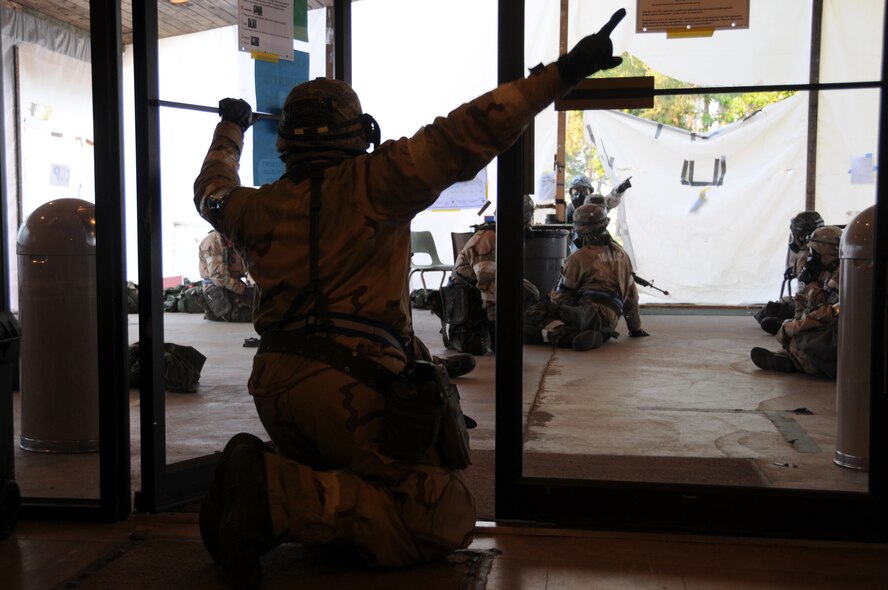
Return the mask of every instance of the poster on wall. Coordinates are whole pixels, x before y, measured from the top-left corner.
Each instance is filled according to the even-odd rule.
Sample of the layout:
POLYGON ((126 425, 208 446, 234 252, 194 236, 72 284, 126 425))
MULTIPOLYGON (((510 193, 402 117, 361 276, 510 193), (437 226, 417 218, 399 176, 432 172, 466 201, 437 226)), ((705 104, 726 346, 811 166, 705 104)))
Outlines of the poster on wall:
POLYGON ((468 181, 455 183, 443 191, 435 202, 430 208, 436 210, 446 209, 451 210, 472 208, 476 209, 484 205, 487 201, 487 171, 485 167, 474 178, 468 181))
MULTIPOLYGON (((309 69, 309 54, 295 50, 293 60, 273 63, 255 59, 254 75, 256 96, 256 111, 275 114, 279 114, 285 99, 294 86, 308 79, 309 69)), ((276 147, 278 121, 273 119, 261 119, 252 126, 253 140, 253 182, 257 186, 278 180, 284 172, 284 164, 280 159, 276 147)))
POLYGON ((686 30, 719 30, 744 29, 749 27, 749 0, 637 0, 636 33, 672 32, 686 30))
POLYGON ((245 52, 267 54, 276 56, 281 60, 293 61, 294 15, 294 0, 239 0, 239 9, 238 36, 240 50, 245 52))

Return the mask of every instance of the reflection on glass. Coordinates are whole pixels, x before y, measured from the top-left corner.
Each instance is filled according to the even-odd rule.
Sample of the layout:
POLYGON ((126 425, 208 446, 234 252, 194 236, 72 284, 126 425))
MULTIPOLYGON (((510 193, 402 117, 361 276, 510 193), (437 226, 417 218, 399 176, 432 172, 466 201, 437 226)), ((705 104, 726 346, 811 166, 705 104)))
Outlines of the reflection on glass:
POLYGON ((19 104, 17 159, 21 163, 20 200, 6 206, 12 216, 22 221, 17 233, 16 260, 11 261, 10 300, 22 329, 20 356, 12 379, 14 418, 14 475, 24 497, 73 498, 97 498, 99 494, 99 449, 97 350, 96 272, 95 259, 96 237, 93 172, 92 109, 89 60, 35 45, 17 45, 15 55, 18 73, 14 90, 19 104))
MULTIPOLYGON (((231 437, 238 432, 250 432, 264 438, 265 434, 246 386, 251 369, 257 335, 251 323, 252 295, 245 263, 225 239, 196 213, 191 188, 219 118, 215 115, 178 109, 161 109, 162 208, 164 212, 163 241, 164 312, 162 317, 165 343, 166 413, 166 451, 168 464, 220 451, 231 437)), ((243 183, 251 183, 250 169, 241 169, 243 183)), ((138 338, 137 326, 131 326, 132 337, 138 338)))
MULTIPOLYGON (((591 186, 580 202, 603 201, 627 180, 631 182, 605 220, 607 234, 627 253, 637 277, 642 327, 651 337, 633 338, 623 310, 615 338, 554 345, 543 341, 544 326, 559 337, 558 322, 583 324, 590 314, 582 306, 591 303, 600 317, 610 312, 599 291, 627 304, 616 279, 592 280, 593 263, 582 264, 580 274, 568 257, 581 245, 569 245, 553 266, 564 269, 564 287, 584 282, 587 295, 538 318, 526 316, 524 357, 524 475, 545 477, 855 491, 867 491, 867 472, 834 463, 841 424, 836 379, 807 376, 799 365, 791 364, 792 373, 762 369, 753 362, 753 348, 781 352, 781 342, 750 317, 769 301, 796 295, 802 287, 796 278, 783 280, 791 253, 788 248, 790 220, 802 210, 817 209, 828 226, 845 226, 876 202, 872 151, 878 142, 878 92, 869 90, 819 92, 819 106, 806 91, 658 96, 652 109, 572 112, 538 117, 535 130, 537 163, 551 161, 557 145, 564 144, 563 168, 548 172, 537 167, 538 192, 535 206, 549 208, 545 221, 555 227, 573 213, 570 186, 583 176, 591 186), (560 211, 555 198, 564 197, 566 206, 560 211)), ((802 45, 789 44, 770 24, 739 32, 718 32, 711 38, 680 41, 626 32, 613 43, 625 62, 605 76, 655 76, 657 89, 808 83, 810 29, 794 27, 802 45), (740 53, 738 39, 760 39, 740 53), (686 58, 676 58, 679 42, 686 58)), ((837 32, 861 15, 835 20, 838 3, 825 2, 823 62, 838 63, 837 32)), ((865 72, 867 61, 847 77, 833 77, 829 82, 879 79, 879 71, 865 72)), ((593 15, 570 11, 571 32, 592 27, 593 15)), ((810 2, 795 2, 780 7, 810 23, 810 2)), ((882 7, 873 5, 865 31, 880 29, 882 7)), ((615 277, 616 247, 599 257, 615 277)), ((533 249, 525 250, 525 275, 538 265, 533 249)), ((881 33, 867 47, 874 55, 881 56, 881 33)), ((753 10, 773 10, 754 1, 753 10)))

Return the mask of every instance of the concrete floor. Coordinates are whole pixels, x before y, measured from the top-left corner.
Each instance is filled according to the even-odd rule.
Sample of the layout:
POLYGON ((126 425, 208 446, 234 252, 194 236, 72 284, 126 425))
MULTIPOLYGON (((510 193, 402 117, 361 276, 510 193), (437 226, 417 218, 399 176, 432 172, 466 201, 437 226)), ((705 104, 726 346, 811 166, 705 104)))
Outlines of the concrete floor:
MULTIPOLYGON (((527 456, 610 454, 620 459, 640 456, 745 459, 753 461, 767 486, 864 491, 867 475, 832 463, 835 440, 835 383, 803 376, 760 372, 749 361, 749 348, 775 344, 748 315, 658 315, 647 309, 642 321, 652 337, 644 339, 621 338, 586 354, 540 346, 525 346, 523 399, 527 456)), ((744 538, 726 536, 516 528, 479 522, 470 550, 494 551, 487 572, 472 588, 553 590, 624 589, 871 589, 888 588, 887 544, 744 538)), ((170 463, 219 450, 231 434, 243 430, 264 434, 244 385, 254 349, 242 347, 243 339, 254 335, 249 325, 207 323, 200 315, 165 314, 166 341, 194 346, 208 357, 197 394, 167 394, 167 452, 170 463)), ((13 536, 0 542, 0 571, 4 572, 4 588, 23 590, 65 587, 139 543, 154 540, 200 547, 196 513, 134 514, 119 524, 21 522, 13 536)), ((45 455, 16 450, 17 480, 26 496, 97 497, 98 455, 45 455)), ((480 357, 475 372, 458 379, 466 413, 479 420, 472 438, 473 450, 491 450, 494 444, 494 357, 480 357)), ((382 574, 314 571, 305 563, 311 575, 298 583, 304 588, 393 587, 382 574)), ((434 351, 445 355, 434 315, 416 310, 417 331, 434 351)), ((138 393, 132 395, 133 491, 139 488, 138 393)), ((422 569, 397 576, 399 587, 430 587, 422 569)), ((205 555, 197 575, 215 579, 219 576, 205 555)), ((624 477, 644 480, 652 472, 630 472, 624 477)), ((134 572, 143 588, 146 572, 134 572)), ((135 340, 136 318, 131 315, 131 334, 135 340)))
MULTIPOLYGON (((833 462, 836 433, 836 383, 799 374, 783 374, 758 370, 748 358, 753 345, 775 349, 776 342, 746 313, 691 315, 663 312, 653 308, 644 311, 643 322, 650 338, 630 339, 621 323, 623 336, 597 350, 582 353, 545 346, 525 346, 524 359, 525 450, 529 453, 631 457, 645 456, 748 459, 763 476, 762 485, 799 489, 866 491, 867 473, 840 467, 833 462)), ((220 449, 233 433, 245 431, 265 436, 245 386, 255 348, 243 348, 244 339, 255 335, 251 325, 206 322, 200 314, 166 313, 165 341, 194 347, 208 357, 196 394, 167 393, 167 463, 209 454, 220 449)), ((16 449, 16 478, 25 497, 98 497, 98 454, 40 454, 16 449)), ((472 431, 472 449, 489 450, 494 447, 494 356, 478 357, 474 372, 458 379, 465 412, 478 420, 479 427, 472 431)), ((445 355, 437 318, 426 310, 414 310, 415 329, 435 354, 445 355)), ((140 473, 139 408, 138 391, 131 391, 133 490, 139 489, 140 473)), ((20 433, 19 394, 15 393, 16 441, 20 433)), ((130 316, 131 342, 137 339, 137 316, 130 316)), ((642 472, 618 477, 643 480, 651 474, 642 472)))

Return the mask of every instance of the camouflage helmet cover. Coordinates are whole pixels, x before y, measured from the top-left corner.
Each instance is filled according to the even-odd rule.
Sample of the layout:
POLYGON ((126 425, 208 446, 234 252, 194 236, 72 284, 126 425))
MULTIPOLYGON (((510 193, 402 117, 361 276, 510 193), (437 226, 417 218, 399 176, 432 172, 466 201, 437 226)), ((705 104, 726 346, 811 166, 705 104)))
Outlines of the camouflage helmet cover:
POLYGON ((525 194, 523 201, 523 222, 525 227, 531 225, 533 220, 534 210, 535 207, 533 199, 529 195, 525 194))
POLYGON ((790 223, 790 230, 793 238, 801 244, 815 229, 824 226, 824 221, 818 212, 814 211, 803 211, 794 216, 790 223))
POLYGON ((599 193, 595 193, 586 197, 585 204, 594 204, 599 206, 606 209, 606 203, 604 195, 599 193))
POLYGON ((587 176, 580 174, 575 176, 574 177, 569 186, 569 193, 572 194, 575 190, 580 188, 584 188, 591 192, 594 190, 593 186, 591 182, 587 176))
POLYGON ((318 78, 296 85, 290 92, 283 104, 276 145, 277 151, 283 152, 296 148, 329 148, 363 152, 368 149, 372 139, 367 128, 372 117, 363 114, 359 98, 350 85, 341 80, 318 78))
POLYGON ((811 234, 808 243, 810 249, 818 254, 824 266, 828 266, 838 261, 839 255, 839 245, 842 233, 842 229, 836 226, 822 226, 814 230, 811 234))
POLYGON ((599 205, 593 204, 585 204, 576 209, 573 218, 573 224, 578 234, 596 233, 606 228, 609 222, 605 209, 599 205))

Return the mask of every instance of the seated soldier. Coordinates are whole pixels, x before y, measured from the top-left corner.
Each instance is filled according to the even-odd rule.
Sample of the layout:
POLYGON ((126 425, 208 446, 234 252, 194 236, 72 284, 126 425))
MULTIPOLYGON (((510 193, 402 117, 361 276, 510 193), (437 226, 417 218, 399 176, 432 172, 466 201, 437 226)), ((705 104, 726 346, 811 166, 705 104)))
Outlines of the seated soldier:
MULTIPOLYGON (((495 351, 496 293, 496 222, 494 221, 479 226, 457 255, 449 284, 462 283, 480 292, 480 297, 469 297, 470 300, 480 301, 480 310, 469 310, 470 320, 458 326, 451 325, 449 339, 453 347, 462 351, 480 355, 486 354, 487 348, 495 351)), ((529 227, 533 220, 534 204, 529 195, 524 196, 523 220, 525 228, 529 227)), ((531 282, 524 279, 524 300, 534 302, 539 300, 539 292, 531 282)))
POLYGON ((775 353, 757 346, 751 350, 751 359, 758 368, 786 372, 804 372, 812 375, 834 379, 837 371, 838 311, 840 277, 839 272, 839 246, 842 230, 835 226, 825 226, 814 230, 808 241, 810 252, 807 262, 799 278, 806 283, 806 288, 795 296, 795 318, 781 323, 775 337, 784 349, 775 353))
MULTIPOLYGON (((788 284, 792 279, 798 279, 797 293, 801 293, 804 289, 804 282, 799 278, 808 258, 808 238, 813 231, 825 224, 822 218, 816 211, 804 211, 793 217, 790 223, 790 231, 788 264, 783 277, 784 285, 788 284)), ((770 334, 775 335, 783 322, 796 316, 794 298, 789 294, 776 301, 770 301, 754 316, 764 330, 770 334)))
POLYGON ((199 269, 203 284, 203 304, 205 312, 205 319, 213 321, 248 322, 252 321, 253 300, 254 289, 246 283, 246 267, 242 258, 234 248, 231 241, 217 230, 211 230, 199 245, 199 269))
POLYGON ((607 230, 608 220, 605 210, 601 206, 589 204, 577 209, 574 216, 574 227, 578 237, 579 249, 567 258, 562 269, 562 277, 550 295, 550 301, 542 301, 525 312, 525 332, 528 343, 543 341, 581 351, 599 348, 606 339, 618 336, 616 328, 621 316, 625 317, 630 337, 643 337, 649 335, 641 326, 638 304, 638 293, 629 256, 612 238, 607 230))

